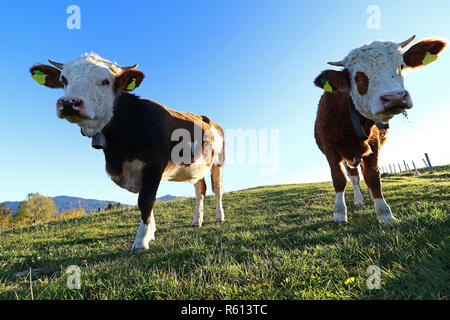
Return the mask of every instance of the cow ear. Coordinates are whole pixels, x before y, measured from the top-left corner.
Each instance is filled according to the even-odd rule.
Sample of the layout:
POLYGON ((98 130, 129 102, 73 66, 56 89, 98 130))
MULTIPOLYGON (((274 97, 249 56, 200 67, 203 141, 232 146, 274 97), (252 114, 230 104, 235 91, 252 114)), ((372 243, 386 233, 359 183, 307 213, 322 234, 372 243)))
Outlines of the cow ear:
POLYGON ((138 87, 139 87, 145 76, 141 71, 134 69, 127 69, 122 72, 118 74, 115 80, 115 89, 116 93, 118 93, 122 91, 131 91, 138 87))
POLYGON ((341 70, 343 71, 327 70, 323 71, 314 81, 315 85, 323 89, 327 92, 344 91, 350 91, 350 79, 348 69, 341 70))
POLYGON ((447 44, 444 40, 431 39, 427 39, 419 42, 403 53, 404 62, 407 67, 411 68, 415 68, 419 67, 424 66, 436 60, 440 52, 444 50, 447 44))
POLYGON ((64 88, 64 84, 60 81, 60 77, 61 71, 51 66, 47 65, 39 64, 41 65, 36 65, 30 68, 30 72, 33 79, 39 83, 40 85, 44 85, 50 88, 64 88))

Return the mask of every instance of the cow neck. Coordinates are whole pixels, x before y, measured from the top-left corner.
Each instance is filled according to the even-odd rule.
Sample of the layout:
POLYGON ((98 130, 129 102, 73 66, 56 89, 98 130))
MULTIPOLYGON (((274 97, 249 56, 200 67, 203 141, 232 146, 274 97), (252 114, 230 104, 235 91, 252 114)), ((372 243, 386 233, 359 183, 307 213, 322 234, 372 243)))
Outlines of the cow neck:
POLYGON ((384 124, 385 123, 376 123, 369 119, 363 116, 356 110, 355 106, 351 97, 349 97, 350 102, 349 105, 349 110, 350 116, 354 129, 358 136, 362 141, 366 141, 369 137, 365 132, 364 130, 364 126, 361 122, 361 117, 365 121, 369 121, 376 125, 379 130, 386 129, 390 128, 388 123, 384 124))
MULTIPOLYGON (((120 93, 116 98, 114 102, 113 113, 113 115, 106 125, 97 133, 91 138, 91 146, 96 149, 104 149, 104 147, 101 142, 101 141, 105 142, 106 136, 105 138, 104 132, 105 128, 107 128, 112 122, 114 118, 114 114, 116 110, 118 101, 118 98, 124 93, 120 93)), ((81 133, 83 136, 85 135, 81 129, 81 133)))
MULTIPOLYGON (((91 146, 95 149, 104 149, 106 145, 106 137, 104 133, 104 129, 108 127, 113 120, 114 116, 113 116, 107 124, 103 127, 101 131, 95 134, 91 139, 91 146)), ((83 132, 84 131, 81 131, 82 135, 84 135, 83 132)))

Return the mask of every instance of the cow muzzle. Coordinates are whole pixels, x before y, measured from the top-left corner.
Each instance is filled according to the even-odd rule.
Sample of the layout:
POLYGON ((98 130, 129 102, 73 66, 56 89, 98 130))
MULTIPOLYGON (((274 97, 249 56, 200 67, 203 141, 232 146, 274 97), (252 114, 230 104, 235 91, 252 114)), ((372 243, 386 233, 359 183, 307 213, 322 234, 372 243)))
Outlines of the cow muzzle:
POLYGON ((412 109, 412 104, 411 99, 408 91, 404 90, 400 90, 392 92, 380 96, 379 100, 382 107, 382 111, 380 113, 388 114, 393 116, 402 113, 406 109, 412 109))
POLYGON ((57 100, 57 106, 58 112, 61 118, 77 116, 79 117, 83 117, 84 116, 80 113, 84 110, 84 102, 83 100, 79 98, 68 97, 64 97, 57 100))

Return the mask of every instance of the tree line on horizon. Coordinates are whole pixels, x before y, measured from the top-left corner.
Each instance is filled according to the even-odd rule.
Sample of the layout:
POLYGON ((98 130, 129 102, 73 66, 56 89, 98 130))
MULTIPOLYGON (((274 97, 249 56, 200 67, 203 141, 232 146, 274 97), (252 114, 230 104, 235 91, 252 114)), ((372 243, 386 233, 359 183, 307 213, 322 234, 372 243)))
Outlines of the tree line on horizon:
MULTIPOLYGON (((84 216, 86 215, 86 211, 82 208, 74 209, 59 213, 58 208, 54 201, 51 197, 46 197, 38 193, 29 193, 26 199, 20 202, 17 212, 14 212, 11 208, 7 207, 7 202, 3 203, 0 203, 0 231, 30 226, 52 220, 59 220, 84 216)), ((114 204, 110 202, 104 210, 121 209, 122 205, 120 203, 114 204)), ((103 210, 99 207, 96 212, 103 210)))

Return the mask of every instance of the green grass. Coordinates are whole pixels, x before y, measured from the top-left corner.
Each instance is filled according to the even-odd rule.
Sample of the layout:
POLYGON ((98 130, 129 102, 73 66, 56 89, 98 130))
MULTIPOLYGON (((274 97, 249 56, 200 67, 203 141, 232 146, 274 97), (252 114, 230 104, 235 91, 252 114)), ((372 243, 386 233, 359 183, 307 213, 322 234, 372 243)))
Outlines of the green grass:
POLYGON ((355 210, 352 189, 348 184, 346 198, 349 211, 349 225, 344 228, 331 223, 334 194, 331 183, 270 186, 226 193, 224 199, 226 222, 222 225, 215 224, 215 196, 207 196, 205 206, 205 221, 202 229, 189 228, 196 202, 193 198, 157 204, 155 210, 157 227, 156 241, 151 243, 149 252, 139 256, 130 255, 130 250, 140 219, 138 210, 103 212, 80 218, 52 222, 18 230, 3 232, 0 236, 0 299, 31 299, 31 290, 26 275, 18 279, 14 274, 31 268, 40 270, 33 274, 33 299, 446 299, 450 298, 449 273, 450 250, 449 235, 450 166, 441 167, 433 174, 412 175, 407 173, 383 176, 384 195, 399 223, 395 225, 380 225, 366 191, 366 208, 355 210), (81 290, 67 289, 65 269, 72 264, 81 267, 81 290), (366 284, 366 270, 371 264, 381 267, 381 290, 368 290, 366 284))

